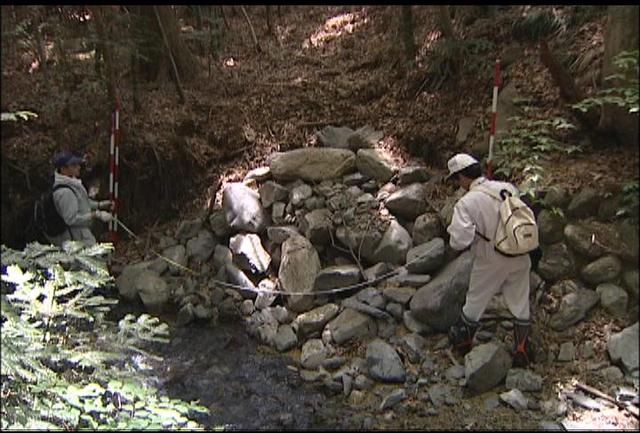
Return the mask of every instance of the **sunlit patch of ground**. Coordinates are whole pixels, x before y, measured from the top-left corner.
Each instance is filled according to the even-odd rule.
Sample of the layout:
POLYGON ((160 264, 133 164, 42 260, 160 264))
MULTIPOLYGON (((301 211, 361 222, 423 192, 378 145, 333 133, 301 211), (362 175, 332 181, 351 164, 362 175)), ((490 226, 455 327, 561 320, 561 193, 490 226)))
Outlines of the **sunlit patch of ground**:
POLYGON ((311 47, 317 48, 322 46, 326 43, 339 37, 344 34, 351 34, 359 27, 368 22, 367 16, 366 18, 364 11, 353 13, 343 13, 327 19, 324 24, 303 42, 303 48, 307 49, 311 47))

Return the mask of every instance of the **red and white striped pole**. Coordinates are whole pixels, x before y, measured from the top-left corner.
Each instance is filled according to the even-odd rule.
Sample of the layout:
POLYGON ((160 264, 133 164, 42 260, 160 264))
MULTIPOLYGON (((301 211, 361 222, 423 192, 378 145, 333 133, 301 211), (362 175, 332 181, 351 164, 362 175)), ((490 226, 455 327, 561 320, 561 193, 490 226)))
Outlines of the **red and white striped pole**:
MULTIPOLYGON (((113 216, 117 219, 117 213, 119 208, 118 193, 118 174, 119 148, 120 136, 119 119, 120 109, 119 102, 116 102, 116 107, 112 115, 112 119, 110 141, 110 167, 109 190, 109 199, 114 202, 113 216)), ((118 227, 115 221, 109 222, 110 240, 113 242, 117 241, 118 237, 117 232, 118 227)))
POLYGON ((491 125, 489 144, 489 153, 487 161, 487 172, 486 174, 488 179, 493 179, 493 150, 495 138, 497 119, 497 113, 498 91, 501 83, 500 70, 500 59, 498 58, 495 63, 494 74, 493 99, 492 100, 491 125))

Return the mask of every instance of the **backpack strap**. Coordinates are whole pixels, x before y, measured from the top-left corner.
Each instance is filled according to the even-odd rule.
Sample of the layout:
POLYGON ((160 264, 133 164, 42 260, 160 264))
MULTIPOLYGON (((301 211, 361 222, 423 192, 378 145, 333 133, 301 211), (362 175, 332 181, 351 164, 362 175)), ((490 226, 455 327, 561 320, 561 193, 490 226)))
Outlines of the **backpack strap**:
MULTIPOLYGON (((53 186, 52 191, 52 195, 56 190, 64 188, 71 190, 77 201, 77 196, 74 190, 71 186, 64 184, 58 184, 53 186)), ((71 240, 75 240, 69 226, 65 224, 67 227, 67 231, 69 234, 71 238, 71 240)), ((55 199, 54 201, 54 207, 55 205, 55 199)))
MULTIPOLYGON (((503 200, 498 193, 497 193, 491 189, 480 184, 473 187, 471 190, 476 190, 482 192, 496 200, 500 202, 504 201, 503 200)), ((492 240, 477 230, 476 229, 475 233, 487 242, 491 243, 493 241, 492 240)))

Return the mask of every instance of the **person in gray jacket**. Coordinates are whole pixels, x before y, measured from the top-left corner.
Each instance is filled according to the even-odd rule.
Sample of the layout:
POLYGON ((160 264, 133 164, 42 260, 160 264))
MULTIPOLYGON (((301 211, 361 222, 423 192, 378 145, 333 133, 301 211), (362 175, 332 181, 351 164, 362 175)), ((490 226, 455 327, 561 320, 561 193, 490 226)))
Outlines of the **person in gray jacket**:
POLYGON ((455 205, 452 220, 446 231, 450 234, 450 246, 455 250, 463 250, 470 249, 474 257, 469 286, 459 320, 449 331, 449 338, 455 349, 464 354, 471 349, 480 319, 492 297, 501 291, 505 302, 513 317, 514 331, 514 342, 513 365, 523 367, 533 360, 534 352, 530 342, 530 307, 529 302, 530 286, 529 277, 531 266, 529 255, 513 256, 506 256, 497 251, 488 239, 496 230, 499 217, 499 202, 486 193, 482 192, 482 188, 490 189, 499 194, 501 190, 506 190, 514 195, 519 195, 517 188, 511 183, 489 180, 482 175, 479 162, 470 155, 462 153, 454 156, 448 162, 449 173, 448 178, 454 178, 459 186, 468 191, 455 205))
POLYGON ((112 210, 114 206, 113 201, 95 201, 89 198, 88 194, 80 178, 81 165, 84 159, 68 151, 63 151, 54 157, 55 172, 53 186, 62 185, 70 186, 67 188, 59 188, 53 192, 53 198, 57 211, 67 225, 67 229, 62 234, 52 237, 47 236, 48 240, 53 244, 60 247, 67 240, 81 241, 88 246, 94 245, 96 240, 90 229, 91 222, 95 219, 107 223, 114 218, 106 209, 112 210))

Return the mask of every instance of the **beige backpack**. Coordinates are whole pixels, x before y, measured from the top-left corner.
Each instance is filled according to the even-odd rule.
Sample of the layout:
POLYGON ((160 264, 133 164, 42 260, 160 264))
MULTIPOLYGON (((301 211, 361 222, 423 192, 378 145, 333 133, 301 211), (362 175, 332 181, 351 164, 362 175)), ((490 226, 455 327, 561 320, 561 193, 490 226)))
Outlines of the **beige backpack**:
POLYGON ((493 198, 501 202, 498 223, 495 234, 492 240, 480 233, 476 232, 485 240, 492 243, 497 251, 508 256, 517 256, 527 254, 539 247, 538 232, 538 228, 533 211, 521 200, 517 197, 513 196, 508 190, 504 189, 499 194, 488 188, 481 185, 472 189, 481 191, 489 195, 493 198))

